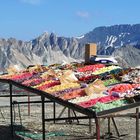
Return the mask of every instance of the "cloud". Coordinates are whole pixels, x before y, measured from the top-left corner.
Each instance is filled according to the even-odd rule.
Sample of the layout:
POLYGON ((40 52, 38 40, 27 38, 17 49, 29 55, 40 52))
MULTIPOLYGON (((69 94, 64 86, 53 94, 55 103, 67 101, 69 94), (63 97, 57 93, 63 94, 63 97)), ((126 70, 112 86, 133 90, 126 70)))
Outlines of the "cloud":
POLYGON ((82 18, 89 18, 90 16, 89 12, 85 11, 79 11, 75 14, 78 16, 82 18))
POLYGON ((41 3, 41 0, 20 0, 21 2, 34 5, 37 5, 41 3))

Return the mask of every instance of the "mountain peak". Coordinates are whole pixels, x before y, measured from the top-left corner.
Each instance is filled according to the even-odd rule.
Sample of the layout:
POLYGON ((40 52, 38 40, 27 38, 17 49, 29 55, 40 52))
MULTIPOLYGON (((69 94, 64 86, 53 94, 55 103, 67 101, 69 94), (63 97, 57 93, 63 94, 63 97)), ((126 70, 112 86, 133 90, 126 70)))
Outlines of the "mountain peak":
POLYGON ((46 38, 51 35, 47 32, 45 32, 38 37, 40 39, 46 38))
POLYGON ((84 37, 84 35, 82 35, 74 38, 79 39, 85 38, 84 37))
POLYGON ((0 39, 0 57, 1 55, 0 63, 0 67, 2 68, 6 68, 10 66, 8 65, 18 65, 27 66, 33 64, 45 64, 60 63, 64 60, 68 62, 73 61, 76 59, 80 60, 84 58, 85 48, 85 44, 88 43, 96 43, 98 47, 97 53, 101 55, 116 55, 119 57, 119 61, 122 56, 126 56, 122 58, 130 65, 135 64, 140 62, 135 60, 139 60, 140 48, 140 24, 136 24, 132 25, 128 24, 124 24, 122 25, 104 26, 98 27, 94 29, 90 32, 78 37, 73 38, 75 37, 70 38, 66 37, 58 37, 55 33, 51 33, 45 32, 43 34, 36 38, 28 42, 21 41, 14 38, 4 39, 0 39), (122 46, 130 46, 132 47, 127 47, 123 50, 122 46))

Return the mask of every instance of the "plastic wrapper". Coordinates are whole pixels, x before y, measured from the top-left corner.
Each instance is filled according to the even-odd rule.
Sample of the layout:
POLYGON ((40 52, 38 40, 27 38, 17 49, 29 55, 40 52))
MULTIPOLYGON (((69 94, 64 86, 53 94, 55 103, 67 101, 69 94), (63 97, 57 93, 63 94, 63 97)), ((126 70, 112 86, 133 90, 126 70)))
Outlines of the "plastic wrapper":
POLYGON ((105 91, 107 89, 104 84, 103 81, 102 81, 99 79, 95 80, 93 83, 89 84, 89 85, 86 89, 85 87, 85 91, 87 95, 91 95, 97 93, 95 94, 100 94, 104 92, 102 91, 105 91))
POLYGON ((75 75, 73 71, 69 70, 65 70, 67 71, 64 71, 62 75, 61 75, 59 79, 61 83, 66 83, 64 84, 68 83, 66 84, 78 82, 78 80, 75 75))
POLYGON ((20 72, 22 69, 17 65, 10 65, 8 69, 7 67, 7 70, 8 74, 14 74, 20 72))
POLYGON ((50 80, 57 77, 57 76, 54 70, 50 69, 48 71, 43 73, 41 76, 43 78, 50 80))

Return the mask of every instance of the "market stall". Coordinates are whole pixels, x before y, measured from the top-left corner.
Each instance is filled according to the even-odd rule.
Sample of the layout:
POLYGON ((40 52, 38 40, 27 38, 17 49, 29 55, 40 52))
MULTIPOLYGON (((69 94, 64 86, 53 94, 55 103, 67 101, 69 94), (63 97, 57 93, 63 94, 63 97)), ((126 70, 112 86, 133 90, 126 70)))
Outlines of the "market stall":
MULTIPOLYGON (((136 135, 137 133, 136 139, 139 140, 139 129, 138 124, 139 116, 139 112, 138 108, 140 104, 139 96, 140 94, 139 90, 140 86, 140 80, 139 76, 140 72, 139 69, 124 69, 118 66, 114 65, 97 64, 91 65, 85 65, 81 63, 80 64, 76 63, 70 63, 72 64, 61 65, 39 66, 41 65, 35 66, 31 66, 26 69, 22 71, 11 73, 6 74, 0 76, 0 82, 5 82, 9 84, 10 92, 11 117, 11 125, 13 128, 12 101, 12 90, 14 85, 18 87, 39 95, 41 96, 42 106, 42 119, 43 139, 45 140, 45 121, 50 121, 45 118, 45 98, 46 98, 55 103, 55 102, 59 104, 86 115, 81 117, 77 117, 78 119, 83 118, 94 118, 96 123, 96 138, 99 140, 100 138, 100 128, 99 121, 101 117, 114 118, 112 117, 118 116, 118 112, 132 108, 137 108, 136 113, 127 115, 129 116, 133 115, 136 119, 136 135)), ((72 117, 68 118, 72 120, 72 117)), ((52 118, 57 119, 58 118, 52 118)))

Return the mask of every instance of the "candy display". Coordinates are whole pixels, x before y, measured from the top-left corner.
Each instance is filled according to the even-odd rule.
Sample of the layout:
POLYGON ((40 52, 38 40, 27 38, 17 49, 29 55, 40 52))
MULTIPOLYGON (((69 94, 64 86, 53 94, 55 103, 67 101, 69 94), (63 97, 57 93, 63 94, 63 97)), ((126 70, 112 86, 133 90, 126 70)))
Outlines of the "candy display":
POLYGON ((85 96, 86 95, 84 89, 76 89, 78 90, 74 90, 65 94, 64 94, 61 96, 58 97, 65 100, 69 100, 77 97, 85 96))
POLYGON ((76 104, 77 102, 77 104, 81 102, 85 102, 90 100, 93 99, 100 98, 101 97, 108 96, 104 94, 93 94, 89 96, 76 97, 75 99, 68 100, 70 101, 68 102, 75 103, 76 104))
MULTIPOLYGON (((121 67, 117 66, 107 66, 109 67, 104 67, 100 69, 93 72, 92 74, 97 75, 99 75, 107 72, 110 73, 111 71, 121 69, 121 67)), ((112 71, 112 73, 113 73, 113 72, 112 71)))
POLYGON ((77 71, 79 72, 83 72, 92 71, 93 72, 100 69, 101 68, 105 67, 105 65, 103 64, 98 64, 94 65, 88 65, 81 68, 78 68, 77 71))
POLYGON ((133 97, 137 95, 140 95, 140 92, 136 89, 139 89, 140 85, 138 84, 117 84, 119 85, 114 85, 114 86, 108 89, 108 93, 113 96, 122 98, 127 97, 133 97))
POLYGON ((27 69, 27 71, 32 72, 38 73, 39 72, 44 72, 48 70, 49 68, 47 66, 37 65, 32 65, 34 66, 29 66, 27 69))
POLYGON ((140 84, 135 84, 137 83, 133 84, 132 83, 132 87, 135 89, 140 89, 140 84))
POLYGON ((100 78, 100 77, 95 75, 89 74, 86 75, 82 74, 84 75, 79 75, 78 80, 81 81, 85 82, 88 81, 86 82, 94 80, 98 78, 100 78))
POLYGON ((11 76, 6 79, 8 79, 18 82, 22 82, 22 81, 30 79, 33 75, 33 73, 25 72, 27 73, 22 73, 15 75, 11 75, 11 76))
POLYGON ((133 69, 129 71, 130 72, 122 76, 122 81, 130 81, 134 83, 140 83, 140 69, 133 69))
POLYGON ((98 79, 97 78, 94 82, 89 84, 87 88, 85 88, 85 91, 87 95, 98 94, 104 93, 102 92, 105 91, 107 89, 104 85, 102 80, 98 79))
POLYGON ((101 102, 95 103, 97 104, 93 107, 91 109, 97 112, 101 112, 100 111, 112 109, 118 107, 128 104, 129 103, 125 100, 116 100, 116 101, 109 103, 99 103, 101 102))
POLYGON ((110 79, 108 79, 103 81, 105 86, 107 86, 115 84, 120 83, 120 81, 114 78, 110 79))
POLYGON ((78 80, 75 75, 73 71, 71 70, 66 70, 66 72, 65 70, 59 78, 60 82, 65 84, 68 83, 66 84, 77 82, 78 80))
POLYGON ((61 95, 65 94, 75 91, 73 90, 77 90, 81 88, 68 88, 70 89, 66 89, 59 91, 54 92, 53 95, 56 97, 63 96, 61 95))
POLYGON ((12 74, 6 74, 4 75, 0 75, 0 79, 8 79, 12 77, 14 75, 12 74))
POLYGON ((100 102, 101 103, 105 103, 114 101, 119 99, 119 97, 112 96, 108 95, 108 96, 101 97, 89 100, 89 101, 82 102, 77 105, 84 107, 82 108, 89 108, 93 106, 97 103, 100 102))
POLYGON ((43 78, 50 80, 54 78, 56 78, 56 74, 54 70, 50 69, 49 70, 43 73, 42 73, 40 77, 43 78))
POLYGON ((22 82, 23 85, 30 86, 35 86, 41 84, 43 82, 45 82, 45 79, 39 78, 31 78, 33 79, 26 80, 22 82))
POLYGON ((49 80, 51 81, 46 81, 40 84, 41 85, 34 86, 34 88, 36 88, 40 90, 45 90, 46 89, 60 84, 60 82, 55 80, 49 80))
POLYGON ((53 87, 49 88, 46 90, 44 91, 51 94, 56 92, 59 91, 66 89, 73 88, 77 88, 81 86, 77 83, 68 83, 70 84, 65 84, 57 85, 53 87))
POLYGON ((112 95, 113 96, 121 98, 127 98, 125 97, 129 98, 140 95, 140 92, 137 90, 128 90, 128 91, 121 93, 117 92, 113 92, 112 95))
POLYGON ((88 108, 97 111, 97 112, 110 109, 112 108, 119 107, 125 104, 124 99, 126 100, 130 98, 136 97, 140 95, 139 89, 140 89, 140 69, 130 69, 125 72, 121 67, 113 65, 112 66, 108 66, 104 64, 97 64, 87 65, 75 63, 69 64, 44 66, 40 65, 34 66, 29 66, 27 69, 20 71, 3 75, 0 75, 0 79, 8 79, 19 83, 22 85, 35 89, 46 92, 46 94, 50 94, 56 98, 60 98, 66 101, 80 106, 84 108, 88 108))
POLYGON ((114 86, 108 89, 108 91, 110 95, 114 92, 123 93, 125 92, 133 89, 133 86, 130 84, 117 84, 119 85, 114 85, 114 86))

